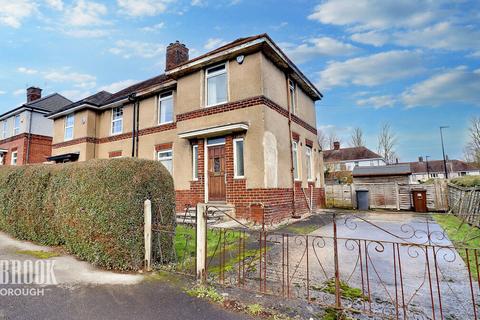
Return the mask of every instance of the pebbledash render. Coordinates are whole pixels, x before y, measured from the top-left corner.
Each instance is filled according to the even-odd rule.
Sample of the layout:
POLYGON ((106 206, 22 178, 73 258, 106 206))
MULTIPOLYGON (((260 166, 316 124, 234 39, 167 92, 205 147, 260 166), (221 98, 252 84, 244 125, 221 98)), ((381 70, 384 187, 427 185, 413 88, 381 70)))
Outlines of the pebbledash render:
POLYGON ((177 41, 167 47, 165 73, 112 94, 103 91, 52 113, 48 117, 54 120, 53 155, 50 160, 60 162, 99 158, 134 157, 160 160, 173 175, 176 192, 176 210, 181 213, 186 206, 201 202, 230 205, 237 217, 258 219, 258 212, 264 212, 266 219, 278 219, 300 214, 324 205, 324 184, 322 155, 317 140, 315 102, 323 96, 266 34, 245 38, 241 38, 201 56, 189 60, 187 47, 177 41))

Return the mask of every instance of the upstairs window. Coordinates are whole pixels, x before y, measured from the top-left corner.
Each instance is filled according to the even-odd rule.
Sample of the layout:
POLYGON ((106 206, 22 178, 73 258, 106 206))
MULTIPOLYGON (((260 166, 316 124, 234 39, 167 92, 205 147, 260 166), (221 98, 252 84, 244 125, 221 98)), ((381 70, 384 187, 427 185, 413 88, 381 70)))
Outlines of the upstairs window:
POLYGON ((65 118, 65 123, 64 140, 69 140, 73 139, 74 133, 74 115, 73 113, 68 115, 65 118))
POLYGON ((234 148, 234 174, 235 178, 243 178, 244 176, 244 142, 243 138, 239 139, 235 139, 233 140, 234 148))
POLYGON ((298 143, 297 141, 293 141, 292 144, 292 156, 293 160, 294 178, 295 180, 299 180, 300 178, 298 164, 298 143))
POLYGON ((20 115, 16 115, 14 118, 14 122, 13 135, 16 135, 20 133, 20 115))
POLYGON ((291 112, 294 114, 296 114, 297 110, 296 105, 296 99, 295 88, 296 90, 295 82, 289 79, 288 82, 289 92, 290 104, 291 112))
POLYGON ((117 107, 112 109, 112 122, 111 131, 112 135, 119 134, 123 132, 123 107, 117 107))
POLYGON ((306 157, 307 175, 307 179, 310 181, 314 180, 313 179, 313 165, 312 148, 307 146, 306 149, 306 157))
POLYGON ((226 64, 222 64, 208 69, 206 71, 206 105, 211 106, 227 102, 227 77, 226 64))
POLYGON ((157 155, 158 161, 160 161, 165 167, 169 172, 171 174, 172 174, 173 166, 173 153, 171 149, 170 150, 166 150, 158 151, 157 155))
POLYGON ((2 126, 2 139, 5 139, 7 136, 7 132, 8 124, 7 120, 4 120, 2 126))
POLYGON ((192 166, 193 170, 192 172, 193 180, 198 180, 198 145, 193 145, 192 148, 192 166))
POLYGON ((160 95, 159 100, 159 109, 158 107, 159 113, 158 117, 159 121, 159 125, 160 124, 170 123, 173 122, 173 96, 172 92, 171 92, 160 95))

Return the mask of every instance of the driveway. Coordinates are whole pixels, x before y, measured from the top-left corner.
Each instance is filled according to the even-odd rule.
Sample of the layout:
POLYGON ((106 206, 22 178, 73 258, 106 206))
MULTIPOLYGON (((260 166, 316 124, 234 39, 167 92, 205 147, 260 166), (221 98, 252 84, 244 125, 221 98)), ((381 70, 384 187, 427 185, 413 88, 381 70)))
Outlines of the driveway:
MULTIPOLYGON (((38 259, 26 254, 20 254, 18 250, 51 251, 49 247, 36 246, 28 242, 18 241, 11 238, 4 233, 0 233, 0 262, 18 260, 23 262, 30 260, 34 263, 38 261, 54 261, 53 273, 58 285, 42 285, 10 284, 0 284, 0 320, 7 319, 183 319, 249 319, 246 315, 231 313, 205 301, 188 296, 179 287, 160 280, 145 280, 141 274, 122 274, 99 270, 70 256, 62 256, 45 259, 38 259)), ((5 283, 5 273, 0 264, 0 283, 5 283)))
MULTIPOLYGON (((348 286, 361 289, 366 299, 370 298, 371 304, 360 299, 344 301, 344 305, 359 309, 366 308, 379 313, 396 316, 395 302, 398 301, 398 312, 401 317, 405 311, 412 318, 432 318, 432 298, 436 317, 440 318, 440 302, 444 317, 467 319, 473 318, 469 278, 466 265, 443 232, 442 228, 428 215, 420 215, 412 213, 386 212, 373 212, 335 211, 337 215, 338 256, 340 277, 348 286), (404 301, 405 309, 401 308, 404 301)), ((319 302, 326 304, 334 304, 334 296, 325 292, 328 281, 334 278, 334 255, 333 222, 321 224, 315 231, 309 233, 307 250, 305 236, 290 236, 288 243, 288 270, 282 266, 282 253, 287 254, 282 249, 282 239, 275 235, 270 238, 272 246, 269 252, 267 272, 272 290, 282 282, 282 277, 288 273, 291 283, 290 290, 298 297, 305 298, 307 294, 307 271, 310 289, 309 295, 319 302)), ((314 218, 311 223, 330 220, 314 218)), ((478 301, 478 290, 475 286, 476 301, 478 301)), ((306 228, 304 220, 301 230, 306 228)), ((320 214, 332 214, 328 212, 320 214)))

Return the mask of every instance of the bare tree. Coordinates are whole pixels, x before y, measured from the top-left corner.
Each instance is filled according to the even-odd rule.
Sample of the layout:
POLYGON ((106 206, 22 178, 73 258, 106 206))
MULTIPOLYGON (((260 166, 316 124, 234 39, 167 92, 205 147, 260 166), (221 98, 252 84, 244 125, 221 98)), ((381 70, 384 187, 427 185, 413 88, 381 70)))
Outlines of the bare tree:
POLYGON ((328 135, 328 138, 327 138, 330 149, 334 149, 334 142, 338 142, 341 143, 341 139, 340 138, 337 134, 335 130, 331 130, 328 135))
POLYGON ((392 131, 391 127, 389 123, 385 123, 382 127, 381 131, 378 137, 378 152, 385 160, 387 164, 394 163, 396 155, 394 150, 396 143, 397 145, 397 140, 396 136, 392 131))
POLYGON ((363 135, 363 130, 359 127, 355 127, 357 128, 354 128, 352 133, 351 136, 350 145, 353 147, 360 147, 365 146, 365 143, 363 135))
POLYGON ((465 159, 469 162, 473 162, 480 165, 480 117, 472 117, 470 121, 471 122, 469 130, 469 134, 470 140, 467 144, 465 148, 465 159))
POLYGON ((317 132, 317 137, 319 145, 322 150, 326 150, 329 148, 328 139, 328 138, 325 132, 319 129, 317 132))

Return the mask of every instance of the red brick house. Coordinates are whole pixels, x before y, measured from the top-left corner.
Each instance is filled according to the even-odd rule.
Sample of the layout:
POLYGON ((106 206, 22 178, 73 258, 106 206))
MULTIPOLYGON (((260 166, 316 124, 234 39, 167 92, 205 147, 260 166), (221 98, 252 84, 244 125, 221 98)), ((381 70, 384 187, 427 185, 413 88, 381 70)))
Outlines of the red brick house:
POLYGON ((46 114, 59 109, 71 103, 68 99, 56 93, 41 98, 41 88, 31 87, 27 89, 27 99, 26 103, 5 113, 0 116, 0 165, 21 165, 45 162, 51 154, 52 147, 53 121, 44 117, 46 114))

